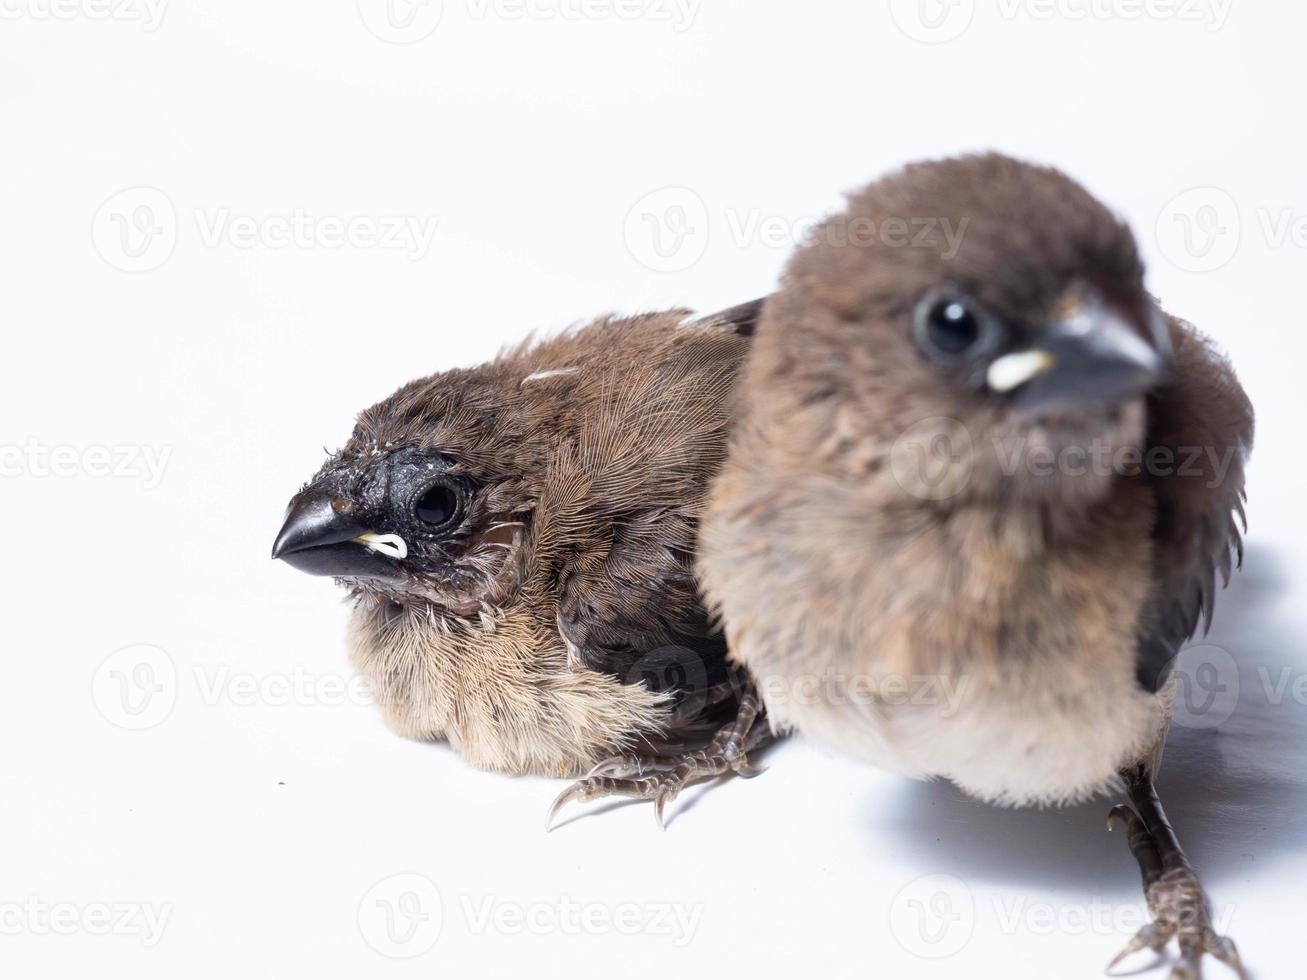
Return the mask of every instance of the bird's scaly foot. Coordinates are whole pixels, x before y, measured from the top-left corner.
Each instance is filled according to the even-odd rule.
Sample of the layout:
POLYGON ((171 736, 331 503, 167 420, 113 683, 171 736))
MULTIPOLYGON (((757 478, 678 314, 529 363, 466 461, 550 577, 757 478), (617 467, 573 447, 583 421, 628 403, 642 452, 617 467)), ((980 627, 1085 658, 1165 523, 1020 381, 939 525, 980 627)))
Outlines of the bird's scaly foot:
POLYGON ((767 744, 771 738, 756 695, 750 692, 742 696, 736 720, 718 731, 710 743, 701 749, 677 755, 620 755, 601 761, 583 778, 561 793, 552 804, 546 819, 546 829, 550 828, 558 812, 571 801, 584 802, 614 796, 653 801, 655 816, 660 827, 664 826, 664 808, 687 786, 731 773, 750 779, 764 770, 750 764, 746 753, 767 744))
POLYGON ((1249 979, 1233 940, 1216 933, 1211 923, 1210 904, 1196 874, 1181 855, 1167 853, 1167 848, 1161 848, 1139 815, 1128 806, 1118 805, 1109 813, 1108 824, 1110 830, 1114 821, 1120 821, 1127 829, 1129 846, 1139 863, 1144 881, 1146 899, 1153 921, 1143 926, 1106 968, 1109 973, 1125 958, 1145 948, 1161 953, 1172 937, 1178 940, 1180 955, 1170 974, 1171 980, 1201 980, 1201 958, 1208 953, 1226 964, 1243 980, 1249 979))

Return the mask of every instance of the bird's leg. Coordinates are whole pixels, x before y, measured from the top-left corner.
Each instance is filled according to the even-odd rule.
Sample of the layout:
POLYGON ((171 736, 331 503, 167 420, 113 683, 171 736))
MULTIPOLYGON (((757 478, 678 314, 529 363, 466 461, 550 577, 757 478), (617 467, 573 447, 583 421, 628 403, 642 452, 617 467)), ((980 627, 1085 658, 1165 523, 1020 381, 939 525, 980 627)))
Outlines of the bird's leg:
POLYGON ((1132 953, 1147 948, 1160 953, 1173 936, 1180 946, 1180 958, 1171 972, 1171 980, 1200 980, 1202 955, 1211 954, 1234 970, 1244 980, 1248 977, 1233 941, 1217 934, 1212 926, 1210 903, 1165 814, 1155 788, 1150 768, 1142 763, 1122 772, 1133 807, 1122 803, 1111 810, 1108 819, 1109 830, 1117 820, 1126 827, 1128 844, 1140 867, 1146 899, 1153 921, 1142 927, 1128 945, 1107 965, 1108 972, 1132 953))
POLYGON ((570 801, 584 802, 614 796, 653 801, 656 819, 663 827, 665 806, 685 787, 730 773, 749 778, 763 771, 749 764, 747 753, 770 743, 772 736, 757 697, 751 690, 741 697, 736 717, 732 723, 721 728, 704 748, 675 755, 622 755, 601 761, 586 777, 576 782, 556 798, 547 816, 546 827, 550 826, 558 812, 570 801))

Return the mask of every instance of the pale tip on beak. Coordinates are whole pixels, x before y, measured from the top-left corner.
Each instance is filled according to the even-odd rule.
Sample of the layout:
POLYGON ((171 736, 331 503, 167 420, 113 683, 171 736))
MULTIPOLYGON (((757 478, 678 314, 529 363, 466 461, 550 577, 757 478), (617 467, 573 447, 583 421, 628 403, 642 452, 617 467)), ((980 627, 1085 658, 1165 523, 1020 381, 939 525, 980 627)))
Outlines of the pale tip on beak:
POLYGON ((1021 386, 1034 378, 1051 370, 1056 364, 1056 358, 1047 351, 1035 349, 1010 353, 998 358, 991 363, 986 373, 986 382, 988 387, 995 392, 1009 392, 1021 386))
POLYGON ((375 532, 369 531, 354 537, 352 541, 363 545, 369 549, 400 561, 408 557, 408 548, 404 539, 398 535, 392 534, 379 534, 375 532))

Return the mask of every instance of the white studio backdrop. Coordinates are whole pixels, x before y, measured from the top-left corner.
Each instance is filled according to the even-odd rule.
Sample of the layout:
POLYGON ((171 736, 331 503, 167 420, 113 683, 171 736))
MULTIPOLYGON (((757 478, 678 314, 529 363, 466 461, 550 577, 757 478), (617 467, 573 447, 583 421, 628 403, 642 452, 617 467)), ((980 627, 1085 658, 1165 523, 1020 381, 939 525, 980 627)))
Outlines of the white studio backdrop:
POLYGON ((1064 811, 994 811, 945 786, 908 783, 793 741, 770 753, 765 777, 685 793, 661 834, 648 807, 599 805, 545 835, 542 817, 560 782, 475 773, 445 747, 404 742, 386 731, 346 666, 340 594, 266 557, 287 499, 349 432, 353 414, 415 376, 490 358, 502 345, 606 312, 686 306, 707 312, 766 294, 804 230, 852 189, 908 160, 988 147, 1063 167, 1132 221, 1148 260, 1150 289, 1228 349, 1259 412, 1246 569, 1218 603, 1216 628, 1193 655, 1224 668, 1222 724, 1175 731, 1161 790, 1227 927, 1260 979, 1299 975, 1300 880, 1307 872, 1307 692, 1302 372, 1307 229, 1301 62, 1307 15, 1299 6, 1247 0, 1038 0, 783 3, 736 0, 281 0, 0 0, 0 321, 4 336, 0 500, 7 515, 4 678, 0 689, 0 972, 9 977, 584 976, 1093 977, 1143 920, 1137 872, 1121 836, 1103 829, 1108 800, 1064 811))

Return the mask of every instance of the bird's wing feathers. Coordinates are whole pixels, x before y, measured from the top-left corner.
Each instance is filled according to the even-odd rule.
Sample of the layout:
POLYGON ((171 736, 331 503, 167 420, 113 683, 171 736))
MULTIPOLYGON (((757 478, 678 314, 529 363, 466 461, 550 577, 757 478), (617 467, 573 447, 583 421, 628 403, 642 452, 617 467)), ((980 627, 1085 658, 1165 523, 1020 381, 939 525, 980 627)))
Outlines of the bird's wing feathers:
POLYGON ((558 626, 574 657, 586 667, 610 674, 627 683, 644 684, 653 690, 670 691, 678 698, 701 696, 727 679, 726 643, 720 631, 713 627, 700 602, 696 581, 688 567, 688 552, 650 540, 637 538, 620 529, 608 553, 593 570, 572 572, 564 582, 559 601, 558 626))
POLYGON ((702 322, 714 322, 731 326, 736 334, 747 337, 753 336, 766 300, 763 298, 735 306, 704 318, 702 322))
POLYGON ((730 675, 725 641, 703 607, 693 567, 699 519, 711 477, 723 462, 730 417, 729 396, 748 344, 740 330, 713 329, 741 322, 742 316, 733 312, 701 320, 702 330, 669 329, 667 346, 638 370, 596 380, 597 389, 588 393, 577 434, 559 446, 535 519, 543 535, 564 524, 566 549, 559 554, 558 628, 577 662, 628 682, 670 692, 679 704, 695 706, 684 719, 702 721, 705 711, 727 699, 730 675))
POLYGON ((1232 554, 1242 561, 1241 523, 1244 516, 1244 464, 1253 441, 1253 410, 1228 361, 1214 350, 1209 341, 1183 320, 1168 317, 1176 369, 1170 382, 1151 397, 1148 450, 1164 450, 1165 471, 1152 464, 1148 467, 1156 501, 1153 591, 1142 612, 1137 657, 1137 677, 1144 690, 1158 690, 1176 653, 1203 621, 1205 629, 1210 626, 1218 572, 1225 585, 1231 572, 1232 554))

